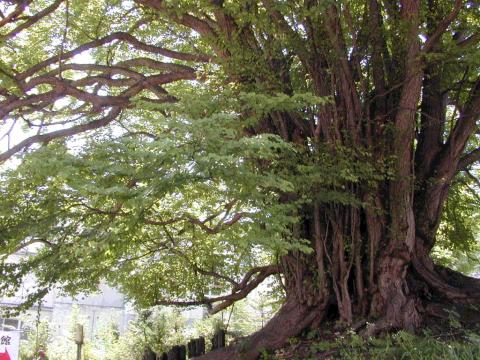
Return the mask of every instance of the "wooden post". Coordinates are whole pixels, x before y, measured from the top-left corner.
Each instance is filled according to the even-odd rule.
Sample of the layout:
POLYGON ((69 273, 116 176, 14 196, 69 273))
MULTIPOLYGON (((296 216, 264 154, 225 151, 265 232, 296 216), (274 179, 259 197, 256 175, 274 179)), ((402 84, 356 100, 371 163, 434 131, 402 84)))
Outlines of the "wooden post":
POLYGON ((218 332, 218 348, 224 348, 226 345, 226 333, 223 329, 218 332))
POLYGON ((205 340, 204 336, 199 338, 190 340, 187 346, 188 348, 188 357, 191 358, 205 354, 205 340))
POLYGON ((226 334, 224 329, 220 330, 216 333, 215 334, 212 340, 212 350, 214 350, 225 347, 225 336, 226 334))
POLYGON ((197 355, 198 356, 205 354, 205 338, 203 337, 201 337, 195 340, 196 343, 197 355))
POLYGON ((83 325, 79 324, 77 324, 76 327, 75 337, 75 341, 77 345, 77 355, 76 359, 79 360, 81 360, 82 346, 84 342, 84 330, 83 325))
POLYGON ((185 345, 180 345, 179 348, 179 356, 178 360, 186 360, 186 357, 187 353, 185 345))
POLYGON ((172 349, 168 352, 167 356, 167 360, 186 360, 186 347, 183 345, 179 345, 172 347, 172 349))
POLYGON ((143 355, 142 360, 157 360, 157 357, 155 353, 150 347, 146 347, 143 355))
POLYGON ((197 352, 196 343, 195 339, 191 340, 190 340, 187 345, 188 355, 189 358, 193 358, 193 357, 197 356, 197 352))
POLYGON ((212 351, 217 349, 218 348, 217 341, 217 334, 215 333, 211 341, 212 345, 212 348, 211 346, 212 351))

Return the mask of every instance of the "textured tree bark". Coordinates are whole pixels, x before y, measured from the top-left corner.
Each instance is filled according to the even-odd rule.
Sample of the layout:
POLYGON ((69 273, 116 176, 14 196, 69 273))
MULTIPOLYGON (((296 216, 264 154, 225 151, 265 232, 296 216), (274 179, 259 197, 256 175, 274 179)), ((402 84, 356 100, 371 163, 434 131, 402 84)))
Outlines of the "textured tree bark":
MULTIPOLYGON (((360 330, 367 336, 397 329, 415 331, 434 320, 448 318, 448 309, 457 308, 463 322, 480 318, 469 310, 468 306, 480 304, 480 281, 435 265, 430 257, 443 208, 452 180, 459 170, 479 160, 479 148, 465 154, 467 142, 478 129, 480 109, 480 77, 468 65, 465 70, 470 88, 464 92, 464 80, 444 86, 450 80, 437 61, 429 62, 427 54, 433 50, 441 52, 441 37, 461 11, 467 11, 458 0, 446 7, 431 0, 422 5, 419 0, 366 1, 362 24, 348 24, 348 2, 330 2, 319 10, 317 1, 303 1, 304 10, 294 16, 284 11, 279 1, 263 0, 242 10, 253 16, 239 15, 222 1, 211 1, 207 12, 193 4, 187 9, 177 8, 162 0, 135 0, 162 19, 189 29, 209 44, 211 55, 177 52, 144 43, 127 33, 114 33, 38 63, 15 77, 25 92, 37 85, 55 85, 55 90, 26 97, 4 96, 9 93, 1 87, 0 117, 21 114, 22 109, 54 101, 68 95, 92 104, 92 115, 108 107, 103 117, 87 123, 30 137, 0 155, 0 162, 35 144, 73 135, 108 125, 131 105, 130 98, 147 89, 180 80, 197 79, 195 68, 177 64, 156 62, 155 66, 172 72, 159 74, 137 83, 140 74, 124 66, 139 64, 141 58, 123 62, 121 67, 73 64, 67 61, 82 52, 117 41, 127 43, 135 49, 181 61, 216 63, 239 89, 267 94, 305 92, 331 100, 314 110, 290 111, 272 111, 261 121, 245 130, 245 136, 275 134, 313 158, 325 148, 334 149, 338 145, 371 154, 371 163, 386 164, 394 175, 386 175, 373 185, 344 182, 343 191, 364 202, 365 206, 346 205, 340 201, 319 202, 312 186, 311 203, 298 211, 300 220, 292 232, 296 237, 310 241, 311 254, 292 252, 282 258, 280 265, 286 291, 285 303, 277 315, 260 331, 230 347, 209 353, 200 359, 256 359, 262 349, 269 350, 280 347, 290 338, 309 328, 321 326, 328 320, 340 321, 345 327, 367 322, 373 324, 360 330), (98 97, 81 90, 97 78, 85 77, 83 82, 67 83, 59 76, 66 67, 103 72, 102 83, 121 85, 111 75, 118 71, 126 77, 122 86, 131 86, 120 96, 98 97), (446 127, 446 98, 454 99, 458 117, 446 127), (48 75, 38 73, 63 60, 63 69, 48 75), (254 20, 269 15, 268 26, 254 20)), ((227 301, 216 308, 223 308, 247 295, 239 292, 219 299, 227 301)), ((33 19, 33 23, 60 5, 57 1, 33 19)), ((290 202, 298 194, 285 194, 280 201, 290 202)), ((24 11, 24 6, 19 4, 12 14, 13 18, 24 11)), ((454 47, 453 29, 447 47, 454 47)), ((453 55, 452 60, 462 49, 458 43, 453 55)), ((162 97, 161 101, 172 102, 172 97, 162 97)), ((243 287, 250 289, 248 276, 243 287)), ((470 41, 478 41, 478 36, 471 36, 470 41)), ((11 21, 7 16, 0 24, 11 21)))
POLYGON ((278 348, 285 344, 289 338, 295 337, 301 332, 313 324, 318 323, 322 320, 325 314, 325 309, 321 307, 308 306, 293 299, 288 299, 276 315, 268 322, 264 328, 247 338, 240 340, 237 344, 208 353, 195 359, 213 359, 252 360, 258 358, 262 350, 270 350, 278 348))
POLYGON ((310 255, 291 253, 282 260, 287 294, 287 299, 281 309, 263 329, 229 347, 206 354, 198 359, 256 359, 263 350, 271 351, 285 345, 289 338, 299 335, 310 329, 325 326, 326 322, 334 320, 343 324, 343 328, 354 327, 364 336, 372 336, 391 331, 402 329, 415 332, 427 325, 431 325, 438 321, 448 320, 450 309, 460 313, 460 321, 472 323, 480 319, 480 315, 468 306, 480 304, 480 279, 474 279, 451 270, 435 265, 429 257, 430 248, 422 246, 424 240, 415 236, 415 229, 405 227, 394 234, 390 231, 394 226, 373 214, 371 209, 361 210, 346 206, 333 211, 317 204, 303 222, 303 235, 310 235, 313 253, 310 255), (409 246, 397 246, 399 239, 408 239, 409 246))

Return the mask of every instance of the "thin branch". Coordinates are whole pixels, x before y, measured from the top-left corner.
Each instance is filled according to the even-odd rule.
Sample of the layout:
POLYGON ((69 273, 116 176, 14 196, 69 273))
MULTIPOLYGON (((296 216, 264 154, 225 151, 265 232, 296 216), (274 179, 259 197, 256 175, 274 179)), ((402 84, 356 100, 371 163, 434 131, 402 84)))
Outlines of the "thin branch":
MULTIPOLYGON (((476 131, 476 122, 480 114, 480 76, 476 81, 475 85, 473 86, 468 99, 460 114, 456 123, 450 134, 447 142, 442 151, 439 163, 439 167, 442 171, 437 172, 438 176, 443 177, 445 173, 451 173, 450 177, 454 175, 458 169, 463 167, 455 167, 452 172, 451 165, 461 161, 461 155, 469 138, 476 131)), ((477 152, 474 152, 471 156, 463 157, 463 162, 466 163, 469 161, 475 161, 477 152)))
POLYGON ((425 53, 431 51, 438 42, 443 34, 444 34, 448 27, 452 22, 458 15, 461 9, 463 0, 455 0, 455 4, 451 13, 437 25, 437 27, 434 32, 430 35, 425 44, 422 50, 425 53))
POLYGON ((3 37, 4 40, 13 38, 22 31, 26 29, 39 21, 43 18, 54 12, 64 0, 56 0, 55 2, 43 10, 34 15, 29 17, 27 20, 5 35, 3 37))
POLYGON ((144 219, 144 222, 149 225, 160 226, 164 226, 173 224, 180 221, 185 220, 181 217, 176 217, 178 218, 173 218, 168 220, 162 221, 150 219, 144 219))
POLYGON ((16 253, 28 246, 38 243, 41 243, 49 247, 53 247, 54 245, 54 244, 44 239, 38 238, 34 238, 30 240, 25 242, 18 245, 12 253, 16 253))
POLYGON ((83 207, 97 214, 104 215, 115 216, 119 215, 124 216, 122 215, 127 215, 120 212, 121 209, 107 210, 105 210, 93 207, 85 203, 81 202, 82 203, 75 203, 69 206, 69 208, 79 206, 83 207))
POLYGON ((218 313, 231 305, 237 301, 244 298, 269 276, 281 272, 279 266, 275 265, 270 265, 252 269, 247 274, 244 279, 239 283, 244 285, 243 286, 233 290, 231 294, 214 297, 206 297, 196 300, 187 301, 169 300, 159 300, 155 302, 155 305, 190 306, 209 305, 220 302, 221 303, 217 305, 209 312, 212 314, 218 313), (252 280, 248 282, 248 280, 255 273, 259 274, 252 280))
POLYGON ((466 170, 473 164, 476 162, 480 161, 480 147, 479 147, 460 158, 457 168, 457 172, 461 171, 466 170))
POLYGON ((107 115, 97 120, 92 121, 85 124, 76 125, 69 128, 50 132, 29 137, 6 151, 0 154, 0 163, 1 163, 7 160, 15 154, 23 150, 28 148, 37 143, 46 142, 59 138, 67 137, 102 127, 107 125, 113 121, 121 112, 121 108, 117 107, 112 107, 107 115))
POLYGON ((462 48, 465 47, 478 43, 480 39, 480 34, 478 31, 467 38, 460 41, 457 45, 462 48))
MULTIPOLYGON (((469 178, 473 181, 478 188, 479 190, 480 188, 480 180, 471 173, 470 171, 466 170, 465 172, 469 178)), ((477 197, 480 196, 477 192, 477 197)))
POLYGON ((102 38, 86 43, 72 50, 63 53, 61 56, 57 55, 51 57, 33 66, 24 72, 20 73, 16 76, 17 80, 23 80, 59 61, 59 57, 63 61, 88 50, 99 47, 103 45, 108 44, 114 41, 122 41, 128 43, 136 49, 150 53, 160 55, 174 59, 186 61, 201 62, 209 62, 213 60, 213 58, 204 54, 192 54, 170 50, 165 48, 147 44, 139 40, 129 33, 123 32, 116 32, 102 38))
MULTIPOLYGON (((195 271, 203 275, 212 277, 223 280, 229 283, 234 286, 234 288, 238 287, 240 285, 236 281, 229 277, 225 275, 220 274, 212 270, 207 270, 203 269, 195 262, 189 259, 188 256, 181 252, 171 247, 170 251, 186 260, 190 267, 195 271)), ((169 237, 172 238, 172 243, 176 244, 175 243, 172 236, 170 234, 169 237)))
POLYGON ((225 222, 219 221, 213 228, 206 225, 206 221, 202 221, 197 218, 193 217, 194 216, 187 215, 187 220, 193 224, 197 225, 208 234, 215 234, 220 232, 226 227, 233 225, 246 216, 253 214, 245 212, 239 212, 234 214, 231 220, 225 222))
POLYGON ((14 10, 5 16, 3 18, 0 22, 0 27, 2 27, 10 23, 17 22, 20 16, 32 1, 33 0, 29 0, 27 1, 19 1, 16 6, 14 10))

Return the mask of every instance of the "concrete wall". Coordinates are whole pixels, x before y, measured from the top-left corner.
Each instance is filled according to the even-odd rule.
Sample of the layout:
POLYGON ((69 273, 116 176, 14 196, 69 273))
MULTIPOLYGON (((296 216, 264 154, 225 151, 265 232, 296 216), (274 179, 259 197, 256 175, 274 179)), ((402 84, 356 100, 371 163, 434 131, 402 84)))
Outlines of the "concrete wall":
MULTIPOLYGON (((84 324, 85 328, 85 336, 93 339, 103 327, 109 324, 113 324, 118 329, 119 333, 124 333, 128 327, 128 323, 135 318, 134 312, 129 309, 124 302, 123 296, 117 291, 111 288, 102 286, 103 288, 101 292, 95 295, 76 298, 61 296, 57 297, 54 290, 49 295, 47 301, 43 302, 40 309, 40 320, 49 322, 53 336, 71 336, 71 330, 72 324, 76 322, 84 324)), ((34 319, 32 324, 24 324, 25 327, 34 328, 38 312, 38 308, 32 308, 28 313, 27 319, 34 319)), ((20 298, 16 298, 0 299, 0 306, 15 306, 20 298)))
MULTIPOLYGON (((118 290, 105 284, 101 284, 97 293, 88 295, 80 295, 73 298, 68 296, 63 295, 55 288, 47 294, 41 303, 40 316, 41 320, 47 320, 51 325, 54 336, 70 336, 70 329, 72 321, 72 317, 78 316, 78 322, 85 324, 85 335, 92 338, 97 334, 101 327, 111 323, 115 324, 119 332, 122 333, 126 331, 129 322, 135 318, 134 312, 127 306, 125 298, 118 290)), ((15 306, 20 304, 28 294, 30 289, 36 288, 36 279, 32 274, 26 277, 21 289, 14 296, 10 297, 0 296, 0 306, 15 306)), ((25 252, 12 255, 8 260, 12 262, 18 262, 23 257, 29 254, 25 252)), ((29 318, 36 318, 39 309, 35 306, 30 312, 29 318)), ((0 322, 0 328, 7 324, 2 319, 0 322)), ((36 324, 23 324, 27 327, 33 328, 36 324)))

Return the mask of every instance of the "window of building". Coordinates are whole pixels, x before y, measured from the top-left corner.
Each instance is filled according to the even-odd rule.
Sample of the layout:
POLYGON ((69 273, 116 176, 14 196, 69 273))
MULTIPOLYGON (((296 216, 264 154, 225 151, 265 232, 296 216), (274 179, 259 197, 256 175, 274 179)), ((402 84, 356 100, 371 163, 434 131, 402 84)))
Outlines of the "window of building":
POLYGON ((20 330, 21 326, 21 321, 17 319, 8 319, 0 318, 0 330, 5 331, 11 331, 20 330))

